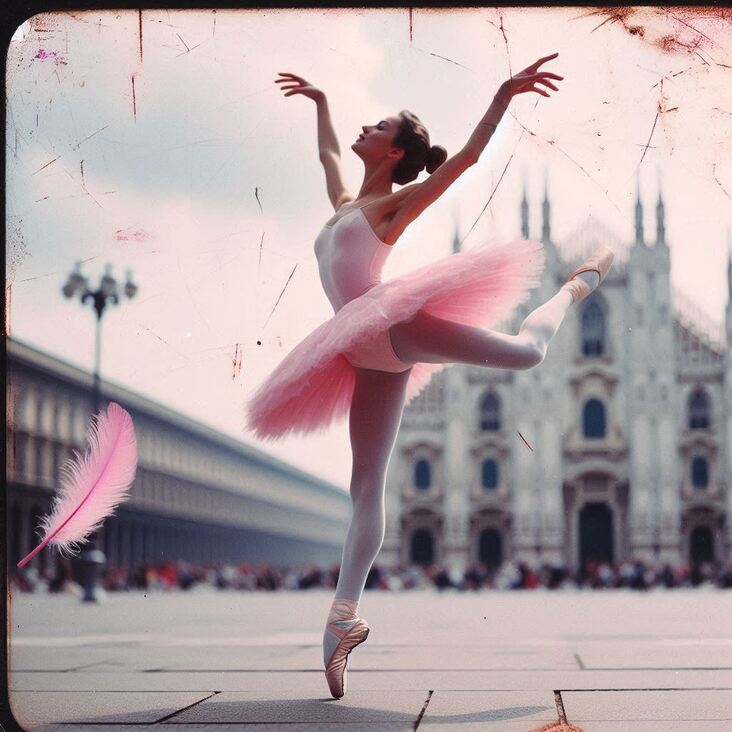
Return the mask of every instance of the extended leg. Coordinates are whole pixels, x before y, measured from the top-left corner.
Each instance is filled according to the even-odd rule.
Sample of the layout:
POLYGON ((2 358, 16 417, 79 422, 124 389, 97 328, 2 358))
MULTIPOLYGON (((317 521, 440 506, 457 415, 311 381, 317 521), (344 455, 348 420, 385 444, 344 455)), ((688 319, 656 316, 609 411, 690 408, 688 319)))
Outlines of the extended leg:
MULTIPOLYGON (((394 324, 390 330, 393 347, 398 357, 408 362, 445 363, 464 363, 488 367, 523 370, 536 366, 544 359, 549 342, 557 331, 572 302, 572 295, 561 288, 554 296, 530 313, 523 322, 517 335, 513 335, 458 323, 433 316, 420 310, 413 320, 394 324)), ((595 285, 599 280, 597 273, 590 273, 595 285)))

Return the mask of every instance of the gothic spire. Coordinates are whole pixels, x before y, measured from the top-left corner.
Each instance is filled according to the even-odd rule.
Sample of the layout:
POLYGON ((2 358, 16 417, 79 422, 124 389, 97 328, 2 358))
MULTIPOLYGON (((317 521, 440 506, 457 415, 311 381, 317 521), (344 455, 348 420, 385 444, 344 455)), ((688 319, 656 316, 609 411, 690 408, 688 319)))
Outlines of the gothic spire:
POLYGON ((656 207, 656 244, 666 244, 665 235, 665 209, 663 201, 661 187, 659 178, 659 188, 658 199, 656 207))
POLYGON ((548 174, 545 169, 545 184, 544 199, 542 205, 542 234, 541 239, 542 243, 548 244, 550 241, 550 203, 548 197, 548 174))
POLYGON ((729 228, 727 230, 728 262, 728 289, 731 301, 732 299, 732 234, 729 228))
POLYGON ((640 195, 640 176, 638 172, 637 181, 637 199, 635 209, 635 229, 636 237, 635 244, 644 244, 643 225, 643 210, 640 195))
POLYGON ((529 209, 526 194, 526 184, 524 179, 523 188, 523 192, 520 210, 521 222, 521 236, 525 239, 529 239, 529 209))

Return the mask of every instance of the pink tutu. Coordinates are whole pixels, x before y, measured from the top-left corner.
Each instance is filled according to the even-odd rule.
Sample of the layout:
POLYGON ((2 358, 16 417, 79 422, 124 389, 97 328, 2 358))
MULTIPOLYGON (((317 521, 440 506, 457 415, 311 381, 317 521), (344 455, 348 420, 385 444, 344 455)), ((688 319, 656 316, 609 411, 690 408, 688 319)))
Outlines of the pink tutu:
MULTIPOLYGON (((464 324, 488 328, 508 317, 517 305, 527 300, 531 289, 539 285, 545 262, 545 253, 540 242, 522 239, 516 239, 503 243, 491 240, 481 246, 449 255, 405 274, 380 283, 344 305, 334 316, 317 327, 291 350, 246 403, 247 427, 261 439, 282 437, 291 432, 300 433, 323 429, 346 416, 350 407, 355 383, 355 370, 343 354, 355 345, 398 322, 411 319, 420 309, 432 315, 464 324)), ((449 365, 445 363, 417 363, 412 368, 407 384, 405 399, 408 404, 426 386, 433 374, 449 365)))

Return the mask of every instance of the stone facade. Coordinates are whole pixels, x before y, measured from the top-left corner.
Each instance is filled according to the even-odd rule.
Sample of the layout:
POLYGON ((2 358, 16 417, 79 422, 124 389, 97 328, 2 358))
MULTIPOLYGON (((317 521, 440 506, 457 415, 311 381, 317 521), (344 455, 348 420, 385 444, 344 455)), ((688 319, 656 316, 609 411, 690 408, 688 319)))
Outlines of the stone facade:
MULTIPOLYGON (((436 374, 427 389, 406 408, 387 476, 387 530, 377 563, 387 566, 439 563, 461 570, 477 560, 496 567, 504 560, 559 563, 575 572, 590 559, 616 561, 635 559, 677 562, 729 559, 732 542, 732 370, 729 347, 732 342, 732 252, 728 261, 728 297, 724 333, 720 333, 670 282, 670 250, 665 238, 664 205, 660 193, 656 207, 657 233, 655 243, 645 242, 641 199, 636 200, 636 240, 628 245, 591 215, 560 247, 551 240, 548 196, 544 193, 542 237, 548 259, 541 284, 498 330, 516 334, 526 314, 551 297, 574 269, 600 244, 608 244, 617 252, 613 267, 600 287, 568 312, 541 365, 523 372, 455 364, 436 374)), ((522 235, 528 239, 528 205, 525 195, 521 207, 522 235)))

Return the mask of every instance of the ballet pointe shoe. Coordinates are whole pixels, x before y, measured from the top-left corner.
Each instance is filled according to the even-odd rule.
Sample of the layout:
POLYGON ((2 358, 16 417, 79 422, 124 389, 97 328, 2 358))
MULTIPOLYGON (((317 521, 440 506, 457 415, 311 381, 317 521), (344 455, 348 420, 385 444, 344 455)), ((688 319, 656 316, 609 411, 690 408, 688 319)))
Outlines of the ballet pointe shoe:
POLYGON ((568 291, 572 296, 574 304, 582 300, 595 288, 591 288, 586 282, 581 279, 575 279, 576 275, 582 272, 589 271, 594 271, 598 272, 600 279, 597 286, 602 282, 610 268, 614 257, 614 251, 607 246, 603 245, 594 251, 591 256, 584 261, 580 266, 572 272, 560 289, 568 291))
POLYGON ((370 630, 368 622, 361 618, 357 618, 355 622, 347 620, 336 620, 328 623, 327 630, 341 638, 327 663, 325 674, 329 689, 334 698, 341 698, 346 692, 346 666, 348 656, 353 649, 367 639, 370 630))

